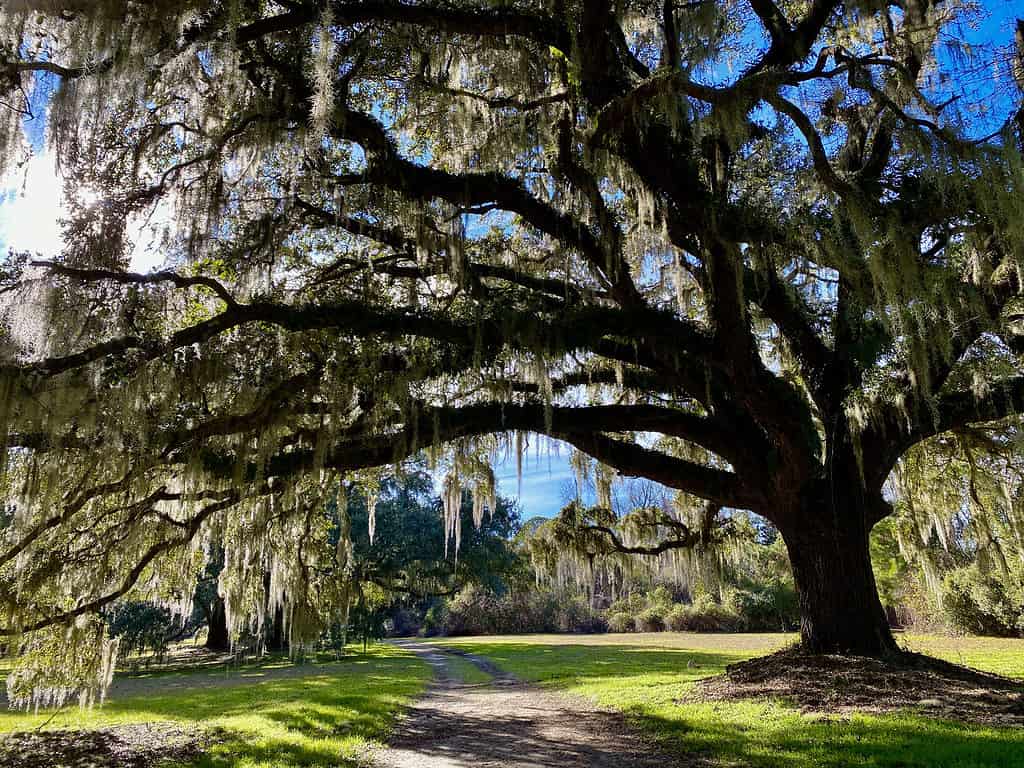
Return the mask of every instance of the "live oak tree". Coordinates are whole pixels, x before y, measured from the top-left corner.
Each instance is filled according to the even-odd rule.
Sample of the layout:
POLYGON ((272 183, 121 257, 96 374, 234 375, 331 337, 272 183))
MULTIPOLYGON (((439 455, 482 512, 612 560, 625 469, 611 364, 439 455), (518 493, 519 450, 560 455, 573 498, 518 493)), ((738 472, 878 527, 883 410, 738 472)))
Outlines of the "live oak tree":
POLYGON ((81 671, 110 669, 92 614, 126 594, 185 595, 215 542, 226 548, 221 585, 232 626, 285 603, 299 635, 315 635, 345 596, 346 550, 331 545, 322 511, 339 475, 373 488, 383 472, 425 449, 448 468, 448 502, 471 486, 482 516, 494 491, 485 458, 544 436, 563 441, 620 474, 645 477, 686 494, 712 521, 738 508, 771 520, 786 542, 800 596, 806 649, 881 655, 896 649, 878 599, 868 556, 868 531, 892 511, 882 487, 903 452, 934 435, 1016 416, 1024 400, 1018 320, 1022 249, 1021 64, 1012 40, 969 47, 961 33, 982 10, 963 0, 606 1, 272 0, 7 0, 0 15, 5 162, 18 168, 23 117, 44 118, 71 200, 59 259, 12 253, 4 272, 2 419, 6 446, 5 494, 17 507, 0 552, 0 625, 28 649, 24 686, 67 694, 70 665, 49 685, 46 660, 80 653, 81 671), (127 269, 145 236, 166 267, 143 275, 127 269))

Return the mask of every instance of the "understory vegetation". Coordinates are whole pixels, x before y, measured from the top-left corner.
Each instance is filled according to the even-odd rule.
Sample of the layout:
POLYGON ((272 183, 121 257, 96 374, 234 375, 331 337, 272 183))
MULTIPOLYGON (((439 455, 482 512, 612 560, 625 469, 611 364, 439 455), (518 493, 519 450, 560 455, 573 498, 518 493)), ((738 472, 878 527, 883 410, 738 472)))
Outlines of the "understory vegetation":
MULTIPOLYGON (((793 582, 806 652, 886 658, 898 651, 890 622, 933 602, 944 620, 973 631, 1019 633, 1024 501, 1024 99, 1024 26, 1013 3, 921 0, 657 2, 653 0, 6 0, 0 11, 0 194, 22 188, 33 161, 48 155, 61 193, 42 203, 61 220, 47 254, 19 246, 0 254, 0 632, 18 657, 8 694, 27 706, 103 696, 120 644, 157 648, 161 638, 110 632, 117 603, 150 602, 184 618, 201 601, 210 647, 287 647, 295 653, 384 633, 395 592, 413 613, 478 581, 501 600, 524 601, 519 577, 488 584, 465 570, 474 530, 505 547, 494 466, 533 449, 565 451, 594 492, 571 495, 558 518, 530 532, 528 559, 542 586, 566 594, 616 626, 759 627, 791 624, 786 585, 793 582), (442 487, 403 524, 437 526, 392 557, 383 532, 395 485, 427 465, 442 487), (884 551, 886 614, 869 551, 873 529, 891 527, 884 551), (613 490, 627 477, 662 487, 616 509, 613 490), (774 545, 787 554, 785 573, 762 572, 756 554, 774 545)), ((575 624, 539 608, 528 626, 575 624)))

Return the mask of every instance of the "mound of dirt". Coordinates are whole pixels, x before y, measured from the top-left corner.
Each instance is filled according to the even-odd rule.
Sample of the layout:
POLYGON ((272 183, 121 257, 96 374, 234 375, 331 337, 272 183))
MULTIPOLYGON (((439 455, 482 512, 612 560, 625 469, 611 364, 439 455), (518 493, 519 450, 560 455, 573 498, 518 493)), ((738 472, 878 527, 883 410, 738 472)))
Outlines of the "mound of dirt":
POLYGON ((773 699, 789 701, 806 713, 880 713, 909 709, 938 718, 993 725, 1024 725, 1024 683, 914 653, 905 653, 888 660, 861 657, 813 655, 791 648, 763 657, 728 666, 725 674, 701 681, 685 701, 731 701, 747 699, 773 699))
POLYGON ((21 768, 147 768, 169 762, 187 762, 197 757, 219 739, 216 733, 171 723, 146 723, 91 730, 61 730, 14 733, 4 736, 0 742, 0 765, 21 768))

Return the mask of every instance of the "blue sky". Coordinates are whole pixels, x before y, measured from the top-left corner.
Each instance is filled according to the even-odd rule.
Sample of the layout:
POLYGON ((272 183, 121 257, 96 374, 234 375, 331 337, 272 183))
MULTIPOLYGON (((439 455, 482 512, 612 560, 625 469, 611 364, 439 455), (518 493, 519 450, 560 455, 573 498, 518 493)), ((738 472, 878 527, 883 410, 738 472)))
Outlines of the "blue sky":
POLYGON ((536 456, 532 450, 523 456, 522 484, 520 494, 516 463, 514 456, 494 466, 499 494, 505 497, 518 499, 521 514, 524 520, 536 516, 550 517, 557 513, 567 501, 566 490, 575 486, 575 476, 568 463, 571 448, 563 445, 557 455, 554 451, 536 456))

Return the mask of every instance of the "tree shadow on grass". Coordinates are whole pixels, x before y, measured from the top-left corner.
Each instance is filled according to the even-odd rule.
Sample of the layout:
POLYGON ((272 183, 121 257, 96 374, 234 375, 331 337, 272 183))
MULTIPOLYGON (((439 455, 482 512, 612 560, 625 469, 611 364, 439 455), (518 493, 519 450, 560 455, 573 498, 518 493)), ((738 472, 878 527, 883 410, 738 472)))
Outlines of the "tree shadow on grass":
POLYGON ((220 733, 172 723, 146 723, 93 730, 79 730, 24 732, 7 735, 0 740, 0 765, 22 768, 144 768, 171 763, 186 763, 196 758, 222 737, 220 733))
MULTIPOLYGON (((190 755, 183 761, 175 754, 164 755, 165 761, 151 764, 163 766, 168 758, 176 765, 203 766, 210 768, 260 764, 281 768, 310 765, 355 766, 359 761, 352 757, 371 742, 384 740, 400 707, 421 690, 428 676, 427 668, 415 659, 386 651, 342 664, 329 664, 309 669, 307 673, 221 686, 198 683, 197 687, 177 686, 161 694, 161 686, 151 687, 148 693, 108 700, 104 706, 91 711, 67 710, 63 719, 52 724, 65 730, 51 732, 53 737, 74 732, 66 729, 83 728, 90 734, 114 724, 141 723, 203 731, 212 728, 219 732, 203 755, 190 755)), ((36 726, 35 718, 20 716, 26 730, 36 726)), ((50 716, 43 712, 40 722, 50 716)))
POLYGON ((1024 730, 1011 728, 981 728, 963 723, 932 718, 909 711, 879 716, 808 716, 780 703, 752 701, 722 704, 682 704, 668 717, 653 714, 635 706, 626 711, 630 721, 652 736, 669 751, 710 760, 713 764, 740 765, 755 768, 847 768, 851 766, 884 766, 895 768, 1015 768, 1024 766, 1024 730))

